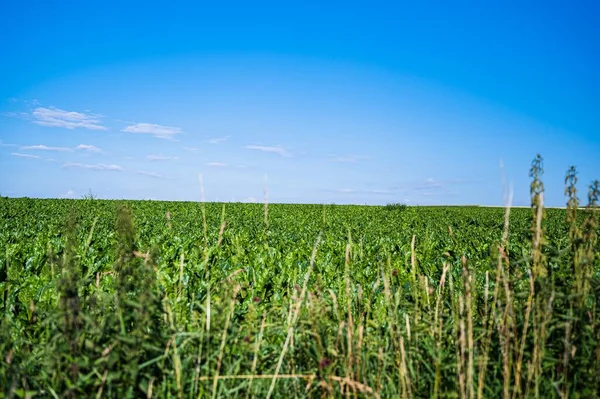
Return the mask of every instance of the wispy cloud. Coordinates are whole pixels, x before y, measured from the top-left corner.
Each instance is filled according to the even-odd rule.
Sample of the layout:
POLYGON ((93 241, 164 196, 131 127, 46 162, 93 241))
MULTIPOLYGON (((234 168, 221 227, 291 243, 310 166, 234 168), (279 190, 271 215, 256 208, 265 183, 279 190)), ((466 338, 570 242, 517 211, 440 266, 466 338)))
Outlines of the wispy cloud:
POLYGON ((141 175, 155 178, 162 179, 168 179, 168 177, 158 173, 147 171, 137 171, 136 173, 139 175, 141 175))
POLYGON ((66 199, 74 198, 75 194, 73 190, 71 189, 70 188, 67 192, 62 195, 62 198, 68 198, 66 199))
POLYGON ((183 147, 184 150, 191 152, 196 153, 201 151, 201 149, 196 147, 183 147))
POLYGON ((67 152, 74 151, 70 148, 64 147, 54 147, 43 145, 33 145, 31 146, 24 146, 20 147, 20 150, 35 150, 48 151, 63 152, 67 152))
POLYGON ((350 194, 373 195, 382 196, 389 195, 393 195, 394 193, 393 191, 381 189, 357 189, 347 188, 335 189, 327 188, 320 191, 331 192, 341 194, 350 194))
POLYGON ((226 163, 215 162, 211 162, 206 164, 207 166, 216 167, 226 167, 229 165, 226 163))
POLYGON ((281 145, 271 146, 249 145, 248 145, 243 148, 265 152, 274 153, 282 156, 289 157, 292 155, 284 148, 281 145))
POLYGON ((11 153, 12 156, 24 158, 33 159, 42 159, 42 157, 35 155, 26 154, 18 153, 11 153))
POLYGON ((442 188, 446 185, 443 182, 435 180, 436 179, 430 178, 423 182, 418 184, 413 188, 416 190, 426 190, 433 189, 442 188))
POLYGON ((140 134, 148 134, 154 137, 164 139, 174 139, 175 135, 182 133, 182 129, 177 127, 164 126, 156 124, 146 123, 137 123, 126 127, 122 131, 131 133, 140 134))
POLYGON ((0 147, 17 147, 17 145, 16 144, 4 143, 1 139, 0 142, 0 147))
POLYGON ((24 119, 24 120, 31 119, 31 115, 27 112, 2 112, 0 115, 13 118, 24 119))
POLYGON ((391 194, 393 193, 389 190, 374 189, 372 190, 367 191, 368 193, 377 194, 388 195, 386 194, 391 194))
POLYGON ((28 151, 43 151, 66 152, 71 152, 77 150, 97 153, 101 153, 102 151, 101 149, 95 146, 91 145, 81 144, 74 148, 64 147, 59 147, 43 145, 39 144, 41 145, 21 146, 19 150, 28 151))
POLYGON ((331 162, 342 163, 352 163, 354 164, 362 160, 365 160, 369 158, 365 156, 358 156, 354 155, 346 156, 341 156, 333 154, 334 155, 330 155, 330 160, 331 162))
POLYGON ((64 168, 77 168, 94 170, 103 171, 124 171, 123 167, 119 166, 120 165, 94 164, 72 163, 65 163, 61 166, 64 168))
POLYGON ((61 127, 71 129, 82 128, 92 130, 108 130, 100 123, 100 115, 95 114, 67 111, 53 107, 46 108, 42 107, 38 107, 33 111, 32 115, 34 119, 34 123, 42 126, 55 127, 61 127))
POLYGON ((104 152, 101 149, 93 145, 92 145, 81 144, 76 147, 76 150, 80 150, 89 152, 98 153, 104 152))
POLYGON ((166 156, 158 155, 148 155, 146 158, 147 160, 152 161, 167 161, 176 160, 179 158, 177 157, 166 156))
POLYGON ((411 191, 425 191, 429 193, 443 191, 447 193, 453 186, 478 182, 478 180, 454 178, 456 179, 446 179, 440 180, 432 178, 420 181, 405 182, 390 189, 396 192, 403 191, 405 194, 411 191))
POLYGON ((219 143, 227 141, 230 137, 231 136, 224 136, 226 137, 212 138, 207 141, 212 144, 219 144, 219 143))

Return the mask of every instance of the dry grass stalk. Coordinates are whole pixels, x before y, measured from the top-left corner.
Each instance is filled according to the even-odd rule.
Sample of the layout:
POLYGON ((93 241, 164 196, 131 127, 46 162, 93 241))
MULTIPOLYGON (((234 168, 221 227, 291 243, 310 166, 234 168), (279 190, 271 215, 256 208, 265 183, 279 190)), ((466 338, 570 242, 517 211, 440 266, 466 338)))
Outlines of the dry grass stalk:
POLYGON ((434 329, 436 329, 436 353, 435 368, 434 393, 433 395, 436 399, 439 395, 441 379, 441 348, 443 329, 443 321, 440 315, 440 308, 441 298, 443 294, 446 277, 446 275, 451 265, 444 263, 442 274, 438 288, 438 292, 436 298, 436 305, 434 317, 434 329))
POLYGON ((151 378, 148 384, 147 397, 147 399, 151 399, 152 398, 153 390, 153 386, 155 378, 151 378))
MULTIPOLYGON (((511 290, 509 284, 509 279, 503 266, 500 271, 504 288, 505 288, 505 307, 501 321, 498 325, 501 343, 503 367, 503 397, 506 399, 510 398, 511 374, 512 369, 511 364, 511 354, 512 328, 514 322, 511 295, 511 290)), ((502 248, 500 248, 500 257, 501 261, 507 259, 502 248)))
POLYGON ((354 361, 353 358, 353 337, 354 323, 351 310, 352 302, 350 288, 350 278, 349 273, 351 250, 351 237, 349 236, 349 242, 346 247, 345 258, 345 275, 346 291, 347 313, 348 320, 347 333, 347 355, 346 378, 352 380, 354 379, 353 366, 354 361))
MULTIPOLYGON (((266 322, 266 313, 263 313, 262 318, 260 329, 256 341, 253 356, 253 360, 251 368, 251 374, 255 374, 258 361, 258 353, 262 342, 264 330, 266 322)), ((250 398, 252 384, 252 380, 250 380, 247 390, 246 398, 250 398)))
POLYGON ((466 359, 466 349, 467 345, 466 338, 466 332, 464 312, 464 300, 462 296, 459 296, 459 348, 458 369, 457 367, 461 398, 467 398, 465 369, 466 359))
MULTIPOLYGON (((249 375, 222 375, 217 377, 218 380, 253 380, 276 379, 301 379, 311 381, 315 380, 318 376, 315 374, 281 374, 277 375, 273 374, 263 375, 256 375, 253 374, 249 375)), ((380 396, 372 387, 353 380, 349 380, 344 377, 334 376, 328 376, 326 379, 337 382, 341 385, 348 385, 364 394, 371 395, 376 398, 380 398, 380 396)), ((201 381, 206 381, 215 377, 201 376, 197 379, 201 381)))
POLYGON ((217 246, 220 246, 222 242, 224 231, 227 225, 227 224, 224 220, 221 224, 218 236, 217 246))
MULTIPOLYGON (((496 275, 491 307, 488 309, 487 303, 489 278, 486 272, 485 311, 483 325, 486 329, 482 346, 483 353, 479 358, 477 399, 483 398, 484 390, 485 378, 488 364, 491 341, 498 302, 500 282, 503 269, 503 260, 500 255, 497 262, 496 275)), ((509 233, 510 214, 513 196, 512 186, 507 197, 505 196, 506 205, 504 222, 504 227, 500 249, 507 246, 509 233)))
POLYGON ((215 399, 217 392, 218 377, 220 370, 222 362, 224 350, 226 342, 228 331, 231 318, 234 312, 236 302, 236 297, 242 286, 238 285, 234 289, 230 305, 230 310, 227 316, 225 324, 223 331, 219 352, 215 374, 213 381, 212 392, 212 398, 215 399))
POLYGON ((465 289, 465 293, 467 326, 467 344, 468 354, 466 375, 467 383, 467 391, 469 399, 473 399, 475 396, 473 381, 474 383, 474 352, 473 329, 472 299, 472 295, 471 293, 473 284, 471 275, 468 269, 466 258, 463 255, 462 259, 463 269, 463 276, 465 289))
POLYGON ((108 374, 108 369, 105 369, 105 370, 102 376, 100 388, 99 389, 96 396, 96 399, 100 399, 102 397, 103 389, 106 383, 108 374))
POLYGON ((183 396, 183 388, 181 383, 182 371, 181 359, 178 352, 177 343, 176 337, 173 337, 173 362, 175 370, 176 382, 177 389, 178 395, 178 399, 181 399, 183 396))
POLYGON ((321 237, 319 236, 316 241, 312 253, 308 270, 303 285, 300 297, 296 304, 292 320, 288 328, 287 336, 281 353, 277 364, 275 373, 267 395, 267 399, 271 397, 276 383, 276 376, 278 375, 292 335, 293 334, 294 326, 299 316, 300 310, 305 297, 309 279, 313 269, 319 243, 320 243, 321 237))
POLYGON ((532 307, 534 294, 534 279, 532 273, 529 273, 530 290, 526 307, 525 317, 523 330, 520 345, 518 358, 516 366, 515 379, 515 389, 513 393, 513 399, 516 399, 521 389, 521 371, 522 367, 523 359, 529 324, 530 315, 532 307))
POLYGON ((401 335, 400 340, 401 364, 401 374, 403 378, 403 384, 402 382, 403 390, 403 397, 410 399, 412 396, 411 381, 407 364, 407 358, 405 350, 403 337, 401 335))

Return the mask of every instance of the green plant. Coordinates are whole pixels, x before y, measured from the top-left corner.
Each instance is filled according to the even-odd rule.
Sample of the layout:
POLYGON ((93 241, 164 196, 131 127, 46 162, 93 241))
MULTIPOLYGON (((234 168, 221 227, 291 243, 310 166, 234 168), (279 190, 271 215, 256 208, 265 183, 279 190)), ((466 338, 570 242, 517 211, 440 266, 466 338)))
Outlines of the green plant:
POLYGON ((97 199, 97 197, 90 189, 87 194, 83 195, 82 198, 84 200, 92 201, 97 199))
POLYGON ((0 202, 0 339, 0 384, 3 397, 268 397, 478 397, 597 397, 599 393, 600 354, 600 251, 598 247, 598 181, 590 185, 587 206, 578 205, 575 168, 569 170, 566 182, 569 210, 544 208, 543 160, 539 155, 531 165, 531 209, 460 207, 353 206, 233 204, 132 201, 120 203, 100 200, 79 202, 75 213, 72 200, 7 199, 0 202))
POLYGON ((389 203, 385 205, 385 209, 387 210, 391 210, 400 211, 405 210, 408 206, 407 204, 403 203, 389 203))

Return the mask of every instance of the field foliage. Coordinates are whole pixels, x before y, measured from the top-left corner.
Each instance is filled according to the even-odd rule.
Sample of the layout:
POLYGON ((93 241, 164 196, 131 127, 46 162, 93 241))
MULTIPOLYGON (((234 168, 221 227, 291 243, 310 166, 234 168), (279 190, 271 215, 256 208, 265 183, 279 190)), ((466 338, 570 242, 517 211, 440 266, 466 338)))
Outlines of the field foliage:
POLYGON ((508 398, 597 397, 600 393, 600 256, 598 240, 597 181, 585 193, 585 206, 579 203, 576 171, 570 168, 565 179, 567 210, 543 208, 542 160, 538 156, 531 166, 532 209, 461 207, 408 207, 396 204, 385 207, 320 205, 236 204, 96 200, 92 195, 80 200, 0 199, 0 397, 113 398, 143 397, 176 398, 203 397, 415 397, 508 398))

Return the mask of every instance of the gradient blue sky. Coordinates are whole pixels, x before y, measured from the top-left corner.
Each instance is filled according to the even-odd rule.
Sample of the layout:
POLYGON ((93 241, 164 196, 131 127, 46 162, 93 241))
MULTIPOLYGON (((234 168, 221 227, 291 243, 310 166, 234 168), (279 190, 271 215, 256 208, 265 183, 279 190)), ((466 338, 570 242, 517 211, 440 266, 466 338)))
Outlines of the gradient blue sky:
POLYGON ((528 167, 537 152, 545 156, 546 203, 552 206, 564 205, 563 175, 571 164, 578 167, 583 198, 592 179, 600 177, 600 29, 597 23, 600 3, 591 1, 321 2, 255 1, 251 2, 41 1, 5 0, 0 7, 0 181, 1 195, 40 197, 80 197, 90 190, 101 198, 201 200, 199 174, 203 176, 206 201, 262 201, 265 186, 271 202, 455 204, 502 205, 501 159, 507 181, 514 184, 514 205, 529 205, 528 167))

